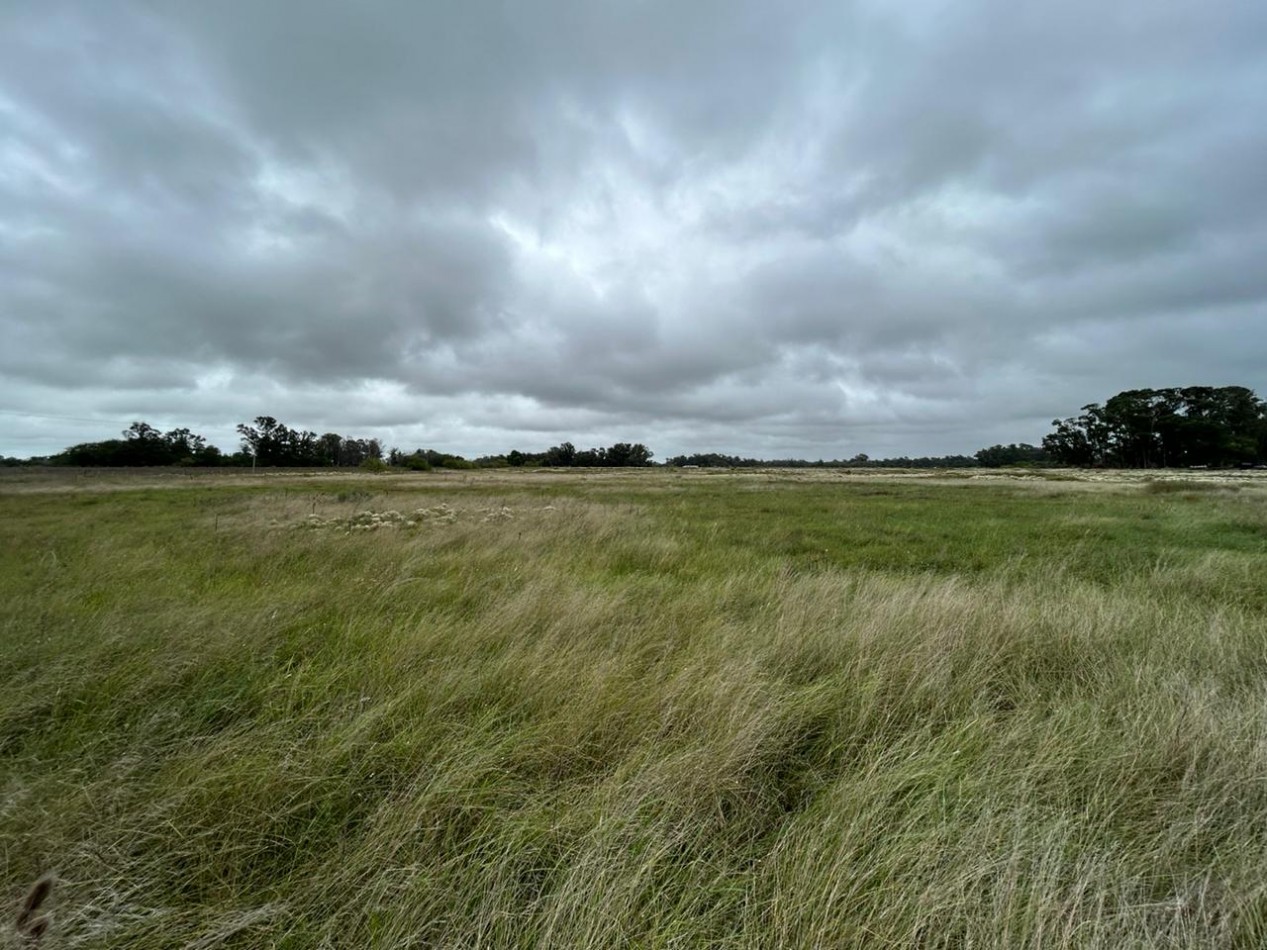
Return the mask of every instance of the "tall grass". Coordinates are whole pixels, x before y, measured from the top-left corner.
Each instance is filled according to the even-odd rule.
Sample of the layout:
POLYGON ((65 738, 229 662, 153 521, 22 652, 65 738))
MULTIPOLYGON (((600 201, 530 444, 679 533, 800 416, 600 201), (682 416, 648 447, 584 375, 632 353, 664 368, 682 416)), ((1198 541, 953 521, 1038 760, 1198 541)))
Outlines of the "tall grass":
POLYGON ((300 483, 0 495, 10 541, 0 559, 0 856, 12 894, 54 866, 62 883, 48 946, 131 947, 1257 947, 1267 942, 1267 623, 1267 509, 1259 490, 1170 496, 1140 486, 909 484, 889 480, 766 482, 648 475, 601 481, 369 479, 355 492, 300 483), (443 503, 457 514, 406 526, 347 531, 358 511, 411 510, 443 503), (326 527, 293 529, 315 513, 326 527))

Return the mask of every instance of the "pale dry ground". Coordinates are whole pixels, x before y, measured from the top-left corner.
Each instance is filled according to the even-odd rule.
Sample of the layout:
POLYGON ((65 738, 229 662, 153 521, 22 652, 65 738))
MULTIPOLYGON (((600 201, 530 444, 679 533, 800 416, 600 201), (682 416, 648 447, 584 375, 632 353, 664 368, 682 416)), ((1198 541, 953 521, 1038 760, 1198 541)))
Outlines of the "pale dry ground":
POLYGON ((0 551, 0 872, 11 896, 52 865, 61 874, 49 947, 1193 947, 1262 947, 1267 931, 1267 593, 1267 484, 1257 472, 1228 481, 1187 473, 1172 481, 1031 473, 654 472, 486 472, 375 476, 125 473, 3 481, 0 508, 10 544, 0 551))

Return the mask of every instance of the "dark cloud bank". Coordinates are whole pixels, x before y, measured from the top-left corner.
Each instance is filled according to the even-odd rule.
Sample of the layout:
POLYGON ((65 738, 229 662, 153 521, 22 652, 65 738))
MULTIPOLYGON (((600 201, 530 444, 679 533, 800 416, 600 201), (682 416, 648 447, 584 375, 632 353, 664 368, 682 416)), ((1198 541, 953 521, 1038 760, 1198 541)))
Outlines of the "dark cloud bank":
POLYGON ((1213 3, 811 2, 586 3, 82 2, 0 7, 0 453, 30 455, 113 434, 132 419, 192 427, 231 447, 233 424, 265 412, 294 424, 473 454, 554 444, 644 441, 660 453, 713 450, 763 456, 940 454, 1041 437, 1051 419, 1128 387, 1236 383, 1267 393, 1267 6, 1258 0, 1213 3))

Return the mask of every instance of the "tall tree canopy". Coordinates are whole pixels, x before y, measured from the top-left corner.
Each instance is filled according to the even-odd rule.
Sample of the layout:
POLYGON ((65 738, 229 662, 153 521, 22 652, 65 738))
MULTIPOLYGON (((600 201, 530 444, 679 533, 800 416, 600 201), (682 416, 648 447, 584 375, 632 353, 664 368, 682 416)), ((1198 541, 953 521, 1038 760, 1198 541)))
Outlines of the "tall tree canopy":
POLYGON ((1056 430, 1043 439, 1043 447, 1055 461, 1081 466, 1146 467, 1223 466, 1260 462, 1267 457, 1267 405, 1244 386, 1128 390, 1112 397, 1102 406, 1094 403, 1083 407, 1080 415, 1052 422, 1056 430))
POLYGON ((53 460, 60 463, 84 466, 159 466, 179 464, 216 465, 222 460, 220 450, 213 445, 208 445, 206 439, 186 428, 176 428, 164 434, 146 422, 136 421, 122 432, 123 438, 71 446, 53 460))

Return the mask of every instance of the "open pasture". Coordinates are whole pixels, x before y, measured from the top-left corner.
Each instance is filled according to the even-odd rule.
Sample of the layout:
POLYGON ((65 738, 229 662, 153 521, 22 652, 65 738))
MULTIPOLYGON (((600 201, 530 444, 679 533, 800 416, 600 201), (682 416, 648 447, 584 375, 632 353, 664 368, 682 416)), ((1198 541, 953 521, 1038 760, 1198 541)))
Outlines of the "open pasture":
POLYGON ((719 472, 653 470, 580 474, 545 471, 360 475, 18 472, 0 480, 0 865, 7 896, 56 869, 51 947, 1261 947, 1267 934, 1267 478, 1205 474, 719 472))

